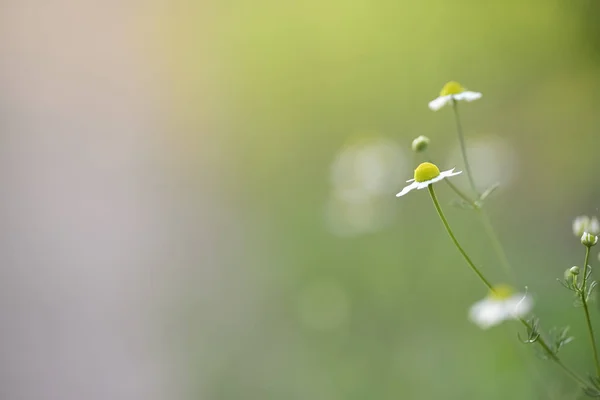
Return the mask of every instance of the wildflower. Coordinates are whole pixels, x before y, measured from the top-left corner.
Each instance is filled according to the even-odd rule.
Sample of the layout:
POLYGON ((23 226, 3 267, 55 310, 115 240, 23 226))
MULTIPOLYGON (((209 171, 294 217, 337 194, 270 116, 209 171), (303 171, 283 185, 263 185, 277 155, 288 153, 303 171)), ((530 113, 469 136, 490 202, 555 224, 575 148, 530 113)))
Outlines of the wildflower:
POLYGON ((408 180, 407 183, 413 182, 411 184, 403 188, 401 192, 396 195, 398 197, 402 196, 414 189, 422 189, 427 187, 431 184, 439 181, 445 178, 460 174, 462 171, 454 172, 454 168, 446 171, 440 172, 439 168, 434 164, 427 162, 423 162, 415 170, 413 179, 408 180))
POLYGON ((523 318, 533 308, 533 301, 529 295, 520 293, 514 293, 513 289, 509 286, 503 285, 495 286, 486 298, 477 302, 470 308, 469 315, 469 319, 481 328, 486 329, 499 324, 506 320, 523 318))
POLYGON ((413 152, 417 153, 425 151, 428 147, 431 140, 427 137, 422 135, 413 140, 412 144, 412 148, 413 152))
POLYGON ((470 102, 478 99, 482 97, 481 93, 466 90, 461 84, 455 81, 450 81, 444 85, 440 93, 439 97, 429 102, 429 108, 434 111, 438 110, 447 104, 454 101, 460 101, 464 100, 470 102))
POLYGON ((584 232, 581 237, 581 242, 584 246, 589 247, 596 245, 598 241, 598 237, 590 233, 586 232, 584 232))

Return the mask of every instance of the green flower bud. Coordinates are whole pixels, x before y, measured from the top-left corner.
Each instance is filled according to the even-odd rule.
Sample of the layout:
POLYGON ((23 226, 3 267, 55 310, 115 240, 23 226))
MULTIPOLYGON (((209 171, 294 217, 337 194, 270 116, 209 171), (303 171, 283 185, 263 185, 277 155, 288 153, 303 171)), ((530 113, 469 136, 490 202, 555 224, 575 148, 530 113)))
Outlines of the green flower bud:
POLYGON ((598 237, 590 233, 586 232, 585 231, 581 237, 581 242, 584 246, 589 247, 595 246, 598 241, 598 237))
POLYGON ((572 267, 567 271, 571 272, 569 273, 573 275, 578 275, 580 271, 580 268, 578 266, 574 266, 572 267))
POLYGON ((580 268, 576 266, 574 266, 564 271, 564 277, 565 281, 570 282, 580 273, 580 268))
POLYGON ((417 153, 425 151, 428 147, 431 140, 427 137, 422 135, 413 140, 412 145, 412 150, 417 153))

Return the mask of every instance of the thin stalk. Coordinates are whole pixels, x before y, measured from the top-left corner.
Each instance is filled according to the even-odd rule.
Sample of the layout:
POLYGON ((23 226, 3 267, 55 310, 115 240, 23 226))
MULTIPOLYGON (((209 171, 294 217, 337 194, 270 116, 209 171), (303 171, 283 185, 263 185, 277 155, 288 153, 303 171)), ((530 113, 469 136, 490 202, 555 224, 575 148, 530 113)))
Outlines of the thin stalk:
POLYGON ((477 208, 476 204, 472 199, 459 189, 455 185, 451 183, 449 179, 444 179, 444 182, 460 197, 465 201, 471 205, 472 207, 477 208))
MULTIPOLYGON (((586 388, 587 384, 585 380, 567 366, 562 361, 552 350, 541 336, 539 336, 536 341, 543 349, 553 362, 554 362, 571 378, 579 384, 586 388)), ((525 320, 519 317, 519 321, 529 330, 533 329, 531 325, 525 320)))
POLYGON ((500 261, 505 271, 508 275, 512 277, 513 275, 512 269, 505 252, 503 247, 495 231, 487 214, 483 208, 478 207, 476 210, 481 220, 485 230, 500 261))
POLYGON ((457 195, 470 204, 477 213, 491 242, 495 252, 507 274, 512 277, 513 275, 512 269, 502 245, 493 227, 487 214, 484 209, 458 188, 447 179, 443 179, 448 185, 457 195))
POLYGON ((458 110, 458 102, 453 99, 452 102, 452 106, 454 113, 459 141, 462 155, 469 182, 470 182, 471 188, 476 195, 480 195, 479 194, 476 188, 470 165, 468 160, 465 141, 462 126, 459 115, 458 110))
POLYGON ((600 366, 593 328, 592 326, 586 297, 587 293, 587 286, 588 264, 590 251, 590 247, 586 245, 586 251, 584 264, 582 284, 580 292, 581 299, 586 319, 587 327, 588 329, 595 362, 596 371, 596 375, 600 378, 600 366))
MULTIPOLYGON (((492 243, 492 245, 506 273, 511 276, 513 275, 511 267, 505 252, 492 226, 489 218, 486 212, 479 206, 475 202, 471 202, 478 213, 486 232, 492 243)), ((467 153, 463 130, 458 110, 458 102, 454 99, 452 103, 460 146, 466 171, 471 188, 476 195, 479 196, 479 192, 477 190, 468 158, 467 153)), ((455 190, 459 196, 463 197, 455 188, 455 190)))
POLYGON ((474 264, 473 262, 459 243, 450 227, 448 222, 442 210, 434 190, 432 184, 428 186, 429 192, 435 208, 447 232, 454 244, 465 260, 470 267, 484 284, 492 291, 494 291, 494 289, 490 282, 488 281, 474 264))

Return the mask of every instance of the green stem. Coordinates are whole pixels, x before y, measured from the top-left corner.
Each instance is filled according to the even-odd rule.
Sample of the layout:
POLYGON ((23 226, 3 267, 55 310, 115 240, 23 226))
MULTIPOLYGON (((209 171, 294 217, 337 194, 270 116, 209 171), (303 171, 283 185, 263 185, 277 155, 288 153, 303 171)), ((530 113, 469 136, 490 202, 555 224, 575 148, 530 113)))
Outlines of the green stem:
MULTIPOLYGON (((550 358, 554 362, 570 377, 579 384, 586 388, 587 384, 584 379, 583 379, 566 365, 562 361, 548 345, 543 338, 539 336, 536 341, 542 348, 550 358)), ((525 320, 519 317, 519 321, 529 330, 531 330, 534 328, 525 320)))
POLYGON ((476 210, 479 217, 489 238, 496 253, 505 271, 509 276, 513 275, 511 266, 501 243, 498 238, 487 214, 482 207, 466 195, 447 179, 444 180, 456 194, 471 205, 476 210))
POLYGON ((456 194, 473 207, 476 208, 478 207, 476 203, 468 196, 457 187, 453 184, 451 183, 449 179, 444 179, 444 181, 456 194))
POLYGON ((431 183, 428 187, 429 192, 437 212, 447 232, 454 244, 465 260, 470 267, 485 285, 492 291, 494 291, 493 287, 489 281, 485 278, 476 266, 459 243, 450 227, 448 222, 442 210, 432 185, 431 183))
POLYGON ((462 127, 458 111, 458 106, 457 101, 453 99, 452 104, 455 117, 456 124, 459 140, 461 151, 463 158, 469 182, 473 191, 476 195, 480 195, 479 194, 476 188, 470 165, 468 160, 465 141, 462 127))
POLYGON ((593 328, 591 322, 586 296, 587 296, 587 286, 588 264, 590 251, 590 247, 586 245, 586 251, 584 265, 582 282, 582 286, 580 292, 581 299, 586 319, 587 327, 588 329, 595 362, 596 371, 596 375, 600 378, 600 366, 593 328))
POLYGON ((509 276, 513 275, 512 269, 502 245, 490 221, 489 217, 483 208, 476 208, 485 230, 500 261, 505 271, 509 276))

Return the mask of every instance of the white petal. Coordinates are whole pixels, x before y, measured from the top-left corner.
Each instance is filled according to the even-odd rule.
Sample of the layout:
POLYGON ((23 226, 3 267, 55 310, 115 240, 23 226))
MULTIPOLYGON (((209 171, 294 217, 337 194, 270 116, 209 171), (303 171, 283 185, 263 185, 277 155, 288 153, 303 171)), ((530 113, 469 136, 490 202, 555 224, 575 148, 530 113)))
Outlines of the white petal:
POLYGON ((530 295, 524 294, 516 294, 512 296, 504 302, 505 304, 506 313, 513 318, 520 318, 526 316, 530 312, 533 307, 533 301, 530 295))
POLYGON ((506 308, 504 302, 486 298, 476 303, 470 308, 469 315, 469 319, 481 328, 483 329, 487 329, 500 323, 507 318, 506 308))
POLYGON ((461 171, 454 172, 454 168, 453 168, 450 170, 441 172, 440 175, 444 177, 449 177, 461 174, 463 172, 461 171))
POLYGON ((413 182, 416 180, 414 179, 410 179, 406 181, 408 183, 413 182))
POLYGON ((416 188, 418 188, 418 182, 414 182, 409 185, 403 188, 401 192, 396 195, 397 198, 406 194, 412 190, 416 188))
POLYGON ((463 92, 455 95, 454 94, 454 99, 461 101, 464 100, 468 102, 470 102, 478 99, 482 97, 482 94, 478 92, 466 91, 463 92))
POLYGON ((427 185, 437 182, 443 179, 444 179, 444 174, 443 176, 440 172, 440 175, 425 182, 423 183, 427 183, 427 185))
POLYGON ((429 102, 429 108, 434 111, 438 110, 444 106, 453 99, 451 95, 446 95, 448 96, 441 96, 429 102))

